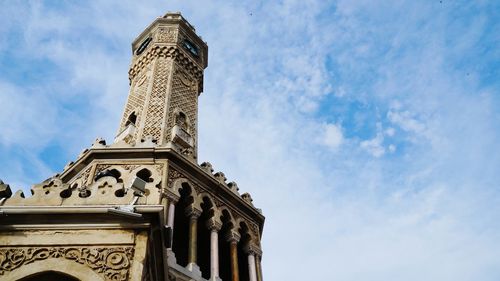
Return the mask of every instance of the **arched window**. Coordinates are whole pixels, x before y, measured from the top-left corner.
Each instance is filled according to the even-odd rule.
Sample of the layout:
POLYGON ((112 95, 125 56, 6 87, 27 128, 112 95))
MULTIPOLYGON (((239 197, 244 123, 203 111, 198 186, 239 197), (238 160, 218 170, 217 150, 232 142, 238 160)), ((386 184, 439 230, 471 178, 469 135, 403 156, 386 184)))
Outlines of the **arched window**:
POLYGON ((147 169, 145 168, 136 173, 136 176, 141 179, 145 181, 146 182, 153 182, 152 173, 147 169))
POLYGON ((189 234, 189 220, 186 216, 184 210, 193 203, 193 198, 191 194, 192 191, 190 186, 186 183, 183 183, 181 188, 179 192, 181 196, 175 207, 176 210, 174 216, 174 229, 172 249, 179 265, 184 266, 188 266, 188 256, 189 234))
POLYGON ((239 280, 242 281, 249 281, 249 275, 248 256, 245 250, 245 246, 249 243, 250 239, 249 231, 248 227, 245 223, 241 222, 240 225, 239 233, 241 237, 241 238, 238 244, 238 256, 239 280))
POLYGON ((208 197, 204 197, 201 205, 202 209, 202 213, 197 222, 198 226, 197 227, 197 248, 198 258, 197 263, 202 273, 202 277, 207 280, 210 279, 210 257, 211 253, 210 238, 211 233, 207 226, 207 221, 214 216, 213 208, 214 206, 208 197))
POLYGON ((188 132, 189 132, 189 123, 186 114, 181 111, 179 111, 176 116, 175 124, 177 125, 184 130, 188 132))
POLYGON ((135 126, 137 118, 136 114, 134 113, 136 112, 132 112, 129 116, 126 123, 125 122, 125 126, 127 126, 131 124, 135 126))
POLYGON ((226 236, 234 227, 231 221, 231 216, 228 210, 223 210, 221 220, 223 224, 222 228, 219 232, 219 237, 218 242, 219 248, 219 277, 223 280, 231 280, 232 277, 231 272, 231 268, 230 245, 227 241, 226 236))

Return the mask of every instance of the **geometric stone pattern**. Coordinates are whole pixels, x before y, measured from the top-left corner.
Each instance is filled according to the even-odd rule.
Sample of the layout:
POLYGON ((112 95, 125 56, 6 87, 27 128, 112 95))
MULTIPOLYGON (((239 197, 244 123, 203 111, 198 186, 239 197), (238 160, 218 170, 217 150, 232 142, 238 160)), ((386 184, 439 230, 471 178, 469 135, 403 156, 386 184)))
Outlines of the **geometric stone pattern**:
MULTIPOLYGON (((185 114, 186 114, 190 124, 197 124, 197 110, 198 104, 197 83, 195 79, 189 77, 187 74, 180 70, 180 66, 176 64, 176 71, 174 75, 173 80, 170 100, 168 120, 167 124, 166 139, 170 141, 171 133, 171 129, 175 124, 175 117, 173 113, 177 108, 185 114)), ((195 140, 196 138, 196 126, 191 126, 188 131, 195 140)))
POLYGON ((0 248, 0 275, 2 275, 7 271, 11 271, 23 265, 51 258, 57 258, 71 260, 81 264, 85 265, 103 276, 107 280, 127 280, 130 267, 134 252, 134 248, 130 246, 116 247, 106 247, 27 247, 5 248, 0 248))
POLYGON ((133 112, 135 112, 137 119, 137 124, 140 124, 141 120, 141 114, 143 110, 146 93, 149 83, 150 77, 150 67, 146 67, 148 68, 144 68, 138 76, 139 78, 134 80, 131 86, 130 92, 120 126, 120 132, 125 129, 125 125, 129 116, 133 112))
POLYGON ((165 107, 167 91, 168 81, 171 63, 168 63, 166 58, 158 57, 156 63, 153 86, 147 106, 146 113, 146 118, 144 121, 144 127, 141 138, 144 138, 150 136, 159 143, 162 143, 162 130, 164 119, 165 107))

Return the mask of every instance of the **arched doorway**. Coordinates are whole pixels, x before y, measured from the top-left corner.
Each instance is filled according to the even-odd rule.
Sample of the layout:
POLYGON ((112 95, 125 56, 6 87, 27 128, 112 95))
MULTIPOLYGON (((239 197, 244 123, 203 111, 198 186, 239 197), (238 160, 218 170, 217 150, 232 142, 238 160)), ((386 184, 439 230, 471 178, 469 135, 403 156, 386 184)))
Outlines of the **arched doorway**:
POLYGON ((18 280, 21 281, 80 281, 80 280, 74 277, 60 272, 50 271, 44 271, 46 272, 37 273, 18 280))
POLYGON ((81 281, 104 281, 103 277, 86 266, 73 261, 56 258, 51 258, 44 260, 36 261, 32 263, 23 265, 16 269, 11 271, 7 271, 1 276, 0 280, 32 281, 47 280, 53 280, 57 281, 64 280, 72 281, 76 280, 81 281), (52 279, 39 279, 42 278, 50 278, 52 279))

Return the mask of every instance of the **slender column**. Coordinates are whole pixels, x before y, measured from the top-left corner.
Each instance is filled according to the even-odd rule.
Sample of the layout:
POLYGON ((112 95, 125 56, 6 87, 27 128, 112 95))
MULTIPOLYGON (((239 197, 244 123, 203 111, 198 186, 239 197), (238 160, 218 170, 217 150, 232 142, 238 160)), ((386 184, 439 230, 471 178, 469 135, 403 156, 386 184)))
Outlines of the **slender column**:
POLYGON ((250 243, 245 247, 245 251, 248 256, 249 279, 251 281, 257 281, 257 279, 256 258, 255 257, 262 254, 261 250, 255 245, 251 243, 250 243))
POLYGON ((230 231, 227 236, 227 240, 230 244, 230 254, 231 266, 232 280, 230 281, 239 281, 239 274, 238 261, 237 244, 241 238, 239 234, 235 232, 231 231, 230 231))
POLYGON ((188 260, 188 264, 197 264, 197 221, 199 217, 201 214, 201 210, 199 210, 191 206, 186 209, 186 214, 189 218, 190 219, 189 226, 189 241, 188 260))
POLYGON ((257 277, 257 281, 263 281, 262 270, 261 264, 261 260, 262 256, 257 255, 256 258, 256 265, 257 277))
POLYGON ((219 260, 218 237, 218 233, 222 227, 222 223, 214 219, 210 219, 207 223, 207 226, 211 232, 210 237, 210 243, 211 249, 210 259, 211 261, 210 266, 211 272, 211 276, 210 280, 220 280, 219 275, 219 260))
POLYGON ((255 256, 253 252, 252 254, 251 251, 248 255, 249 276, 249 280, 252 281, 257 281, 256 272, 255 260, 255 256))
POLYGON ((169 204, 168 212, 167 225, 171 227, 173 232, 174 225, 175 211, 175 206, 176 202, 172 201, 169 204))
POLYGON ((167 220, 167 224, 171 229, 171 235, 170 240, 171 238, 170 245, 173 245, 173 236, 174 230, 175 212, 175 206, 177 202, 171 199, 169 201, 167 220))

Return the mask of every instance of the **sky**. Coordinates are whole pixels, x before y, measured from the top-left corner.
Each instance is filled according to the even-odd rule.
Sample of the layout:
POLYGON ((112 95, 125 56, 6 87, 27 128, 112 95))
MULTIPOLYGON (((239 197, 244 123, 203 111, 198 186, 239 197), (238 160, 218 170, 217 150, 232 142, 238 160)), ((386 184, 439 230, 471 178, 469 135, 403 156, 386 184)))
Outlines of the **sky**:
POLYGON ((28 1, 0 0, 0 178, 15 189, 29 190, 30 186, 59 172, 98 136, 113 141, 128 93, 128 75, 132 40, 156 18, 170 11, 180 11, 209 45, 209 65, 205 72, 204 87, 199 106, 199 162, 209 161, 231 181, 237 182, 241 192, 249 192, 266 217, 262 243, 264 279, 270 281, 336 280, 343 281, 414 280, 495 281, 500 279, 500 1, 423 0, 419 1, 328 0, 222 1, 28 1))

